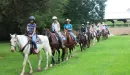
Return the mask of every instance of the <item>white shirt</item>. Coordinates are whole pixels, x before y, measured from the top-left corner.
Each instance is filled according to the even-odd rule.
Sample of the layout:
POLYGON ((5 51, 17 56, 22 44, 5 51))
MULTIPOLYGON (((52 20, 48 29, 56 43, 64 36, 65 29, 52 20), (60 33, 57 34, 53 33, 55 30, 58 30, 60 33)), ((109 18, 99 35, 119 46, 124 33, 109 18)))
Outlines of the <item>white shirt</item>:
POLYGON ((97 27, 96 30, 100 30, 100 27, 97 27))
POLYGON ((52 23, 52 31, 56 31, 56 32, 60 31, 58 25, 58 23, 52 23))

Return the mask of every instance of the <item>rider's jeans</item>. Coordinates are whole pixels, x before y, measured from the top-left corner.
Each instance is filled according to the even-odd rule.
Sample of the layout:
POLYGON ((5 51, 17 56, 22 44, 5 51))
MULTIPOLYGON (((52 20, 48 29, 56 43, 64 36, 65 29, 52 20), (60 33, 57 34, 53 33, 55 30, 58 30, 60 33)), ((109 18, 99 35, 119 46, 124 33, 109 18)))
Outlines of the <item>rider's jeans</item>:
POLYGON ((75 42, 77 42, 76 37, 72 32, 69 32, 72 36, 74 38, 75 42))
POLYGON ((36 35, 35 33, 32 37, 32 41, 34 45, 35 48, 37 49, 36 37, 36 35))

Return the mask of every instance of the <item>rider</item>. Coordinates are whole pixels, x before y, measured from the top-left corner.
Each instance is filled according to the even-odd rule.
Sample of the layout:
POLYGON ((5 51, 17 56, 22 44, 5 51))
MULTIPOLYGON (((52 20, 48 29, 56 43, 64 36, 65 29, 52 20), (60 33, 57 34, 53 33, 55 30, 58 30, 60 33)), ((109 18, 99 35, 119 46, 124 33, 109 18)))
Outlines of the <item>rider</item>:
POLYGON ((30 16, 29 19, 29 23, 27 25, 27 29, 29 37, 32 38, 32 42, 34 46, 34 53, 36 53, 37 55, 38 51, 37 49, 39 48, 37 48, 36 37, 36 28, 35 17, 34 16, 30 16))
POLYGON ((59 37, 60 41, 62 45, 62 49, 63 48, 65 47, 63 41, 64 39, 65 41, 65 38, 60 31, 60 23, 58 21, 56 16, 53 16, 52 19, 53 20, 52 27, 52 31, 56 33, 59 37))
POLYGON ((84 24, 82 24, 81 28, 81 32, 85 33, 86 32, 86 28, 84 24))
POLYGON ((90 32, 94 34, 94 36, 96 36, 95 27, 93 24, 90 29, 90 32))
POLYGON ((74 39, 75 43, 79 44, 77 42, 76 36, 73 34, 72 29, 73 28, 71 23, 70 25, 71 20, 70 19, 66 19, 66 24, 64 24, 64 31, 67 30, 71 35, 74 39))
POLYGON ((86 29, 85 25, 83 23, 81 27, 81 32, 83 33, 86 38, 87 41, 86 29))
POLYGON ((105 26, 105 30, 109 32, 107 33, 110 34, 107 24, 105 26))
POLYGON ((98 31, 100 34, 100 28, 99 24, 97 24, 96 28, 96 32, 98 35, 98 31))
POLYGON ((88 21, 87 23, 86 32, 89 32, 90 30, 90 26, 88 21))

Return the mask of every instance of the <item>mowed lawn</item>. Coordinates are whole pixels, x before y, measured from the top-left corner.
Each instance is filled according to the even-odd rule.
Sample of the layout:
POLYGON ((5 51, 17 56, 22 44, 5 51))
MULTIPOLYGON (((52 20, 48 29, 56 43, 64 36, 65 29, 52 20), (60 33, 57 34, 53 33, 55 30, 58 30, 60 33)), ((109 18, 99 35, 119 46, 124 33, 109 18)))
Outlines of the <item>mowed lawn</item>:
MULTIPOLYGON (((130 36, 113 36, 115 37, 111 37, 107 40, 103 40, 90 48, 85 50, 86 51, 80 52, 80 48, 76 48, 73 53, 74 57, 70 59, 67 61, 61 63, 52 68, 50 68, 47 70, 46 71, 44 70, 41 72, 37 72, 37 60, 38 58, 34 55, 33 55, 29 57, 31 61, 33 68, 34 71, 32 75, 130 75, 130 36)), ((10 49, 9 43, 0 43, 0 75, 19 75, 22 69, 22 66, 23 58, 21 54, 17 52, 13 53, 11 53, 9 47, 10 49)), ((43 60, 41 66, 43 70, 45 67, 45 56, 44 52, 42 52, 43 56, 43 60)), ((26 68, 26 74, 24 75, 28 75, 29 69, 28 64, 26 68)))

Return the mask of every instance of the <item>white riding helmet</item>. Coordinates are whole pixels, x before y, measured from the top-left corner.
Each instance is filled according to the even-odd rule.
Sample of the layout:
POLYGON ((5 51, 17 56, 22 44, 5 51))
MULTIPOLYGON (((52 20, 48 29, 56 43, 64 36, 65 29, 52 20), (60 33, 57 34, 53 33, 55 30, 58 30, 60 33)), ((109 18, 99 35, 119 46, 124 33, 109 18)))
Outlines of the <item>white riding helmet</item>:
POLYGON ((29 19, 30 20, 35 20, 35 17, 34 16, 30 16, 29 19))
POLYGON ((55 16, 52 17, 53 20, 57 20, 57 17, 55 16))
POLYGON ((88 21, 87 24, 89 23, 88 21))
POLYGON ((84 26, 84 24, 81 25, 84 26))
POLYGON ((71 20, 70 19, 66 19, 67 22, 71 22, 71 20))

